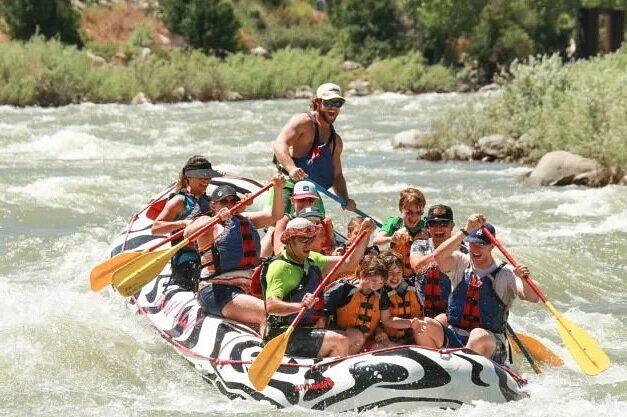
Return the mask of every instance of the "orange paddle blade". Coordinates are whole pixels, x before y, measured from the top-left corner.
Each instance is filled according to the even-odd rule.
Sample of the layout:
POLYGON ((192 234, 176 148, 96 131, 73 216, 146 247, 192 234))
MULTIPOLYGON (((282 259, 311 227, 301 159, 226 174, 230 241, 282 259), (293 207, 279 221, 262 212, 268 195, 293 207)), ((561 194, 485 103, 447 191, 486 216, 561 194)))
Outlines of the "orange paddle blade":
POLYGON ((93 268, 90 274, 90 287, 92 291, 100 291, 112 283, 112 278, 113 272, 122 266, 142 255, 141 252, 124 252, 118 254, 113 257, 102 262, 93 268))
MULTIPOLYGON (((519 332, 516 334, 534 360, 545 363, 551 366, 556 367, 563 366, 564 362, 561 357, 560 357, 540 341, 532 336, 519 332)), ((520 349, 517 344, 513 343, 515 351, 520 352, 520 349)))
POLYGON ((258 356, 254 360, 249 369, 248 374, 249 379, 256 390, 261 391, 267 386, 273 375, 280 365, 283 360, 284 356, 290 336, 294 329, 291 325, 285 332, 275 337, 266 344, 258 356))

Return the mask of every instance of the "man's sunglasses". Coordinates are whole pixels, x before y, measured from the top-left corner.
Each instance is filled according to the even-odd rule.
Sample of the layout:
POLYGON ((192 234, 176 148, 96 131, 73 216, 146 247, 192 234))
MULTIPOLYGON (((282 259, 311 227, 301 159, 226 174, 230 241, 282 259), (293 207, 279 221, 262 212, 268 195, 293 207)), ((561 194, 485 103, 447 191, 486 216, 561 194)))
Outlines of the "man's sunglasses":
POLYGON ((342 107, 344 105, 344 101, 342 100, 324 100, 323 103, 325 107, 338 108, 338 109, 342 107))
POLYGON ((233 205, 239 202, 241 200, 238 198, 227 198, 220 200, 217 202, 223 205, 233 205))
POLYGON ((428 221, 427 224, 430 227, 436 227, 440 226, 442 227, 451 225, 449 220, 430 220, 432 221, 428 221))
POLYGON ((316 237, 297 236, 296 238, 295 236, 295 240, 303 244, 307 244, 311 243, 314 239, 316 237))

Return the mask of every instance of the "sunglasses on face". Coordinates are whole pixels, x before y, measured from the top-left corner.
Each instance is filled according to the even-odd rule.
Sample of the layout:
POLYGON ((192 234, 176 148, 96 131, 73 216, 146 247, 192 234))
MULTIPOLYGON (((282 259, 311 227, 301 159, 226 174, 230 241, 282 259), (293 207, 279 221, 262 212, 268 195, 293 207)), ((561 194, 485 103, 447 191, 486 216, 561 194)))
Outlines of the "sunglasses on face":
POLYGON ((342 107, 344 103, 344 101, 340 100, 325 100, 322 102, 325 107, 338 108, 338 109, 342 107))
POLYGON ((223 205, 233 205, 239 202, 240 200, 237 198, 227 198, 220 200, 217 202, 223 205))
POLYGON ((314 239, 314 237, 298 236, 294 238, 296 241, 302 244, 307 244, 311 243, 314 239))
POLYGON ((446 220, 431 220, 433 221, 428 221, 427 224, 430 227, 445 227, 450 225, 450 221, 446 220))

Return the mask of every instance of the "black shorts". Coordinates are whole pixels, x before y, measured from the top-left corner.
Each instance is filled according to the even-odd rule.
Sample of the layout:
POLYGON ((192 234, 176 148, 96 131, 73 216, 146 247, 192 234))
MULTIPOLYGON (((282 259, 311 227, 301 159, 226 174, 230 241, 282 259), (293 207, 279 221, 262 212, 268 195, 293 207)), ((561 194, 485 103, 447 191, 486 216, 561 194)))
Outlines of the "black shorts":
POLYGON ((286 354, 296 356, 311 358, 316 358, 322 346, 324 337, 327 331, 332 331, 330 330, 311 328, 295 328, 291 335, 286 350, 286 354))
POLYGON ((200 292, 198 296, 198 301, 206 314, 223 317, 222 309, 237 296, 245 293, 241 288, 234 286, 208 283, 200 292))

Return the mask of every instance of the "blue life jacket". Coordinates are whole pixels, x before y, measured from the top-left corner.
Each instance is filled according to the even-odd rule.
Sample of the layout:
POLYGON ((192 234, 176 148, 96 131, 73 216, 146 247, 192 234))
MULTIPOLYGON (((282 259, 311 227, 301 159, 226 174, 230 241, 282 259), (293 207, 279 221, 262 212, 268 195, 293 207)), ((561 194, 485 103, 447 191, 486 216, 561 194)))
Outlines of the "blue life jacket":
POLYGON ((333 164, 333 152, 335 151, 336 139, 336 133, 332 124, 330 127, 330 136, 326 143, 321 140, 317 121, 314 113, 307 113, 315 127, 314 141, 310 150, 305 156, 298 158, 292 158, 296 166, 304 170, 310 178, 316 183, 326 188, 330 188, 334 184, 335 174, 333 164))
MULTIPOLYGON (((171 259, 171 266, 172 272, 170 281, 174 283, 183 289, 193 292, 196 288, 197 279, 200 273, 200 255, 193 243, 179 250, 171 259)), ((174 219, 177 220, 182 220, 198 216, 209 212, 210 208, 209 203, 209 199, 206 194, 202 194, 198 199, 186 190, 181 190, 170 195, 169 200, 181 194, 184 198, 184 211, 174 219)), ((183 241, 181 236, 171 242, 173 246, 183 241)))
MULTIPOLYGON (((186 190, 184 189, 170 195, 169 200, 181 194, 184 198, 184 211, 174 219, 176 221, 196 217, 209 212, 210 209, 208 196, 204 193, 198 198, 192 195, 186 190)), ((187 262, 200 260, 200 257, 194 246, 190 245, 177 252, 172 259, 172 265, 174 266, 182 264, 187 262)), ((182 241, 182 237, 172 241, 173 246, 182 241)))
POLYGON ((488 330, 494 333, 504 333, 506 328, 509 310, 494 290, 494 281, 498 273, 506 264, 502 263, 485 277, 477 278, 470 264, 464 272, 464 278, 453 290, 449 298, 447 315, 449 324, 455 327, 469 331, 478 327, 488 330))
POLYGON ((212 247, 203 253, 203 255, 210 250, 212 253, 212 262, 206 266, 213 265, 213 273, 209 279, 223 273, 238 270, 244 270, 251 269, 258 265, 260 260, 259 256, 261 248, 259 235, 251 221, 242 215, 233 215, 228 224, 224 224, 224 230, 215 241, 212 247))

